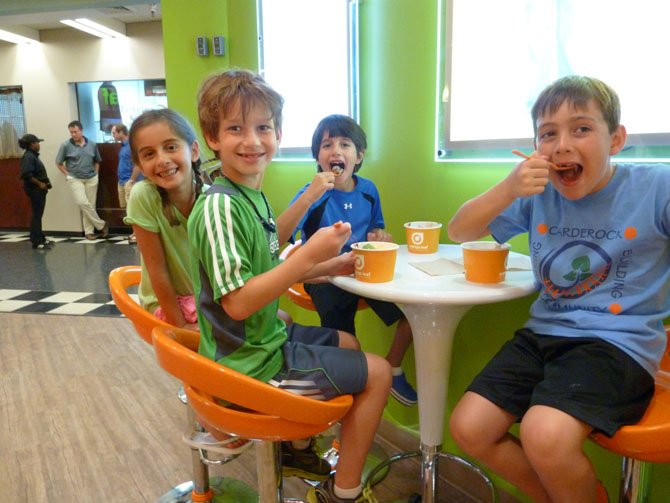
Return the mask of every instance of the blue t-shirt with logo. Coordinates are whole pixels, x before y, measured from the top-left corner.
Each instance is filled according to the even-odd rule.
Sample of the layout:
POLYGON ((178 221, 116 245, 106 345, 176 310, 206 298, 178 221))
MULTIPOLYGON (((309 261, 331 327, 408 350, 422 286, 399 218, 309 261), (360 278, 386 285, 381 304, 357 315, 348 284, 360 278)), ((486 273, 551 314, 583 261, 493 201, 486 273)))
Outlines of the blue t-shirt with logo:
MULTIPOLYGON (((335 189, 328 191, 316 202, 312 204, 297 226, 294 234, 294 238, 298 231, 302 231, 302 240, 307 241, 319 228, 328 226, 340 221, 351 223, 352 233, 342 251, 347 252, 351 250, 351 244, 367 240, 367 233, 376 228, 381 229, 385 228, 379 193, 373 182, 354 174, 355 188, 350 192, 335 189)), ((308 183, 297 194, 290 203, 293 203, 309 187, 308 183)))
POLYGON ((670 298, 667 293, 670 279, 670 165, 617 164, 614 176, 602 190, 574 201, 564 198, 550 183, 542 194, 518 199, 488 226, 495 239, 501 243, 520 233, 528 232, 534 276, 540 287, 540 294, 531 307, 531 317, 525 325, 538 334, 577 337, 599 337, 622 349, 653 375, 656 371, 666 343, 663 321, 670 313, 670 298))

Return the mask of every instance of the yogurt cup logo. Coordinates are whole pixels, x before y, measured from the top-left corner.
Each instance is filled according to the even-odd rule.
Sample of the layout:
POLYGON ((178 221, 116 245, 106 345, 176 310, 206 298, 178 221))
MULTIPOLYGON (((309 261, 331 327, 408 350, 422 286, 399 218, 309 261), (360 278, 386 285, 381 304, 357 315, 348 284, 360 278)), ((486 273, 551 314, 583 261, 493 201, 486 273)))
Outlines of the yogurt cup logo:
POLYGON ((355 258, 355 269, 358 271, 362 271, 364 268, 365 264, 364 257, 361 255, 356 255, 355 258))
POLYGON ((411 241, 413 245, 419 246, 423 244, 424 238, 424 233, 422 232, 413 232, 411 236, 411 241))

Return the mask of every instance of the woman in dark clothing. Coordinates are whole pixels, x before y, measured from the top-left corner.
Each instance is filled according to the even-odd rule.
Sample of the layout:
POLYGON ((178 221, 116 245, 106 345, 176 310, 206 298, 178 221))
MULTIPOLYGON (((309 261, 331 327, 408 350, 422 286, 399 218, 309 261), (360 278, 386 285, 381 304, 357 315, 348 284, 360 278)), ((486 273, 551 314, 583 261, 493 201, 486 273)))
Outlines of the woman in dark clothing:
POLYGON ((39 157, 40 144, 43 140, 32 134, 25 134, 18 142, 19 146, 25 151, 20 164, 20 176, 24 184, 24 190, 31 201, 32 212, 30 232, 30 238, 33 249, 49 249, 53 247, 54 243, 46 238, 42 231, 42 217, 45 209, 47 192, 52 187, 45 168, 39 157))

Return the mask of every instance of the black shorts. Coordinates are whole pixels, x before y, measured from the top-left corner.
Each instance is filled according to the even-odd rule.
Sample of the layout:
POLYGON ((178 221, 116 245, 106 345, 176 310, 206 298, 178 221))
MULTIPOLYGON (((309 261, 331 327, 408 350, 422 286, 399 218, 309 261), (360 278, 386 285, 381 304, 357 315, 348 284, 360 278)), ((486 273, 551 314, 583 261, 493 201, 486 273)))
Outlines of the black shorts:
POLYGON ((516 331, 514 338, 506 343, 473 381, 468 390, 480 395, 520 419, 531 406, 544 405, 563 411, 610 437, 622 426, 637 423, 644 413, 654 393, 654 379, 644 368, 622 350, 600 338, 580 338, 540 335, 526 329, 516 331))
MULTIPOLYGON (((360 296, 346 291, 330 283, 318 283, 316 284, 305 284, 305 290, 310 295, 319 315, 322 326, 344 331, 355 335, 355 326, 354 322, 360 296)), ((404 316, 401 310, 393 303, 362 297, 379 318, 388 326, 398 321, 404 316)))
POLYGON ((289 338, 283 347, 284 358, 285 362, 283 368, 268 383, 291 392, 320 400, 327 400, 342 394, 355 394, 363 391, 367 383, 367 361, 363 352, 351 349, 339 348, 339 335, 336 329, 308 326, 294 323, 287 328, 289 338))

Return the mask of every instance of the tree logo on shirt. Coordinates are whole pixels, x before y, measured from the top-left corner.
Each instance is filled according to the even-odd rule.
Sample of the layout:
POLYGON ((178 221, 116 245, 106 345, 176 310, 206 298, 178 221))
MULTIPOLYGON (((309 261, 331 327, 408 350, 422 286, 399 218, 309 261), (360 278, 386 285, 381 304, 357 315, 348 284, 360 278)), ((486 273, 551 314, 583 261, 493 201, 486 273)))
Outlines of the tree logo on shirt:
POLYGON ((415 232, 410 235, 410 237, 411 243, 417 246, 419 246, 423 244, 424 238, 424 233, 422 232, 415 232))
POLYGON ((556 251, 544 258, 540 264, 539 270, 541 281, 544 287, 544 292, 555 299, 560 298, 575 299, 583 296, 603 283, 607 278, 612 268, 612 259, 600 246, 588 241, 578 240, 566 244, 556 251))

